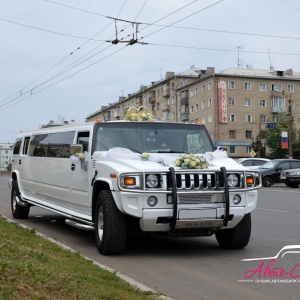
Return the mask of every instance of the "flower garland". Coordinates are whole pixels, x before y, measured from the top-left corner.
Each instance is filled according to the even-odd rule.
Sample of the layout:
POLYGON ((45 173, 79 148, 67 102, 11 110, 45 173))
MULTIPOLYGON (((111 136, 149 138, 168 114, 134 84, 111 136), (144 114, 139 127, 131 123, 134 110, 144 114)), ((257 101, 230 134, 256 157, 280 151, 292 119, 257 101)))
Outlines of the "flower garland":
POLYGON ((141 121, 152 122, 155 120, 153 115, 151 113, 142 111, 143 108, 147 109, 148 112, 149 110, 149 108, 145 106, 140 106, 139 108, 133 107, 129 108, 125 116, 125 120, 136 121, 141 121), (132 111, 133 110, 135 111, 132 111))
POLYGON ((192 154, 184 154, 177 158, 175 164, 178 167, 190 169, 206 169, 208 164, 206 160, 203 156, 200 156, 192 154))
POLYGON ((80 152, 82 153, 76 153, 76 155, 79 159, 82 163, 85 159, 85 157, 84 153, 80 152))
POLYGON ((141 159, 144 160, 148 160, 149 156, 149 154, 145 152, 141 154, 141 159))

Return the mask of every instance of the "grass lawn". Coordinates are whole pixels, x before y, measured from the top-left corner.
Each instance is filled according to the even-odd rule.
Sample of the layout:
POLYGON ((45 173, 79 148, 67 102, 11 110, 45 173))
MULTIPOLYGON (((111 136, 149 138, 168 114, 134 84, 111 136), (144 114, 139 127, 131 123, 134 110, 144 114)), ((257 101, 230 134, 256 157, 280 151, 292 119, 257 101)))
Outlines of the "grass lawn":
POLYGON ((111 300, 118 299, 143 300, 158 299, 159 295, 140 291, 121 279, 115 274, 106 270, 101 269, 92 262, 85 259, 78 253, 66 250, 51 242, 35 234, 34 230, 25 229, 15 223, 11 223, 0 217, 0 300, 11 299, 52 299, 102 299, 111 300))

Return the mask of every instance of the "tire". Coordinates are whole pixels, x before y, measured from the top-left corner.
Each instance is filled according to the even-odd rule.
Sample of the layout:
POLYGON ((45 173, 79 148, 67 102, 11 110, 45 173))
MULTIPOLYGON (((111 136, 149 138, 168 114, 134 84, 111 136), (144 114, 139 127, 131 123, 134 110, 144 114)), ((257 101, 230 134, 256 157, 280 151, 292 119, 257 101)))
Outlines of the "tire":
POLYGON ((18 186, 17 181, 14 180, 12 183, 11 198, 11 208, 12 214, 15 219, 27 219, 30 211, 30 206, 26 207, 22 206, 17 203, 17 197, 21 198, 20 197, 20 192, 18 186))
POLYGON ((271 177, 269 176, 267 176, 263 178, 262 181, 262 185, 265 187, 271 187, 273 185, 273 181, 271 177))
POLYGON ((290 183, 285 183, 286 186, 289 187, 291 186, 290 183))
POLYGON ((300 183, 290 183, 290 187, 293 188, 298 188, 299 184, 300 183))
POLYGON ((245 215, 241 221, 237 225, 235 228, 229 229, 219 230, 219 231, 215 233, 216 237, 218 243, 221 248, 230 249, 241 249, 245 247, 246 247, 249 242, 251 234, 251 217, 250 213, 245 215))
POLYGON ((97 248, 100 253, 104 255, 109 255, 120 254, 124 251, 126 243, 127 235, 127 220, 125 215, 119 211, 109 190, 103 190, 99 192, 95 212, 95 232, 97 248))

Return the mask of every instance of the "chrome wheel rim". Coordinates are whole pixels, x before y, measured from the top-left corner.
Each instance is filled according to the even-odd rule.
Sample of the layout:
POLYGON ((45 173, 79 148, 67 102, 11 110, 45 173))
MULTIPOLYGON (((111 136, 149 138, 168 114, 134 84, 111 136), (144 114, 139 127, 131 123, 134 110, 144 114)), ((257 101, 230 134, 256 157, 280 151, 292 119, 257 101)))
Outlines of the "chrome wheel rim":
POLYGON ((103 210, 102 205, 99 210, 98 217, 98 229, 97 227, 99 239, 101 242, 103 238, 103 210))

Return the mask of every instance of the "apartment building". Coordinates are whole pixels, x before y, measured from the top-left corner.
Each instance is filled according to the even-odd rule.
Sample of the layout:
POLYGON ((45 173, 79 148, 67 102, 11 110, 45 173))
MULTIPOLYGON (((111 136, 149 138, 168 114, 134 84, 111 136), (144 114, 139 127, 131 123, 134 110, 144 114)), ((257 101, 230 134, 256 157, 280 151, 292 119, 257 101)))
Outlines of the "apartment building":
POLYGON ((0 146, 0 171, 7 171, 7 168, 11 162, 12 161, 13 147, 9 146, 0 146))
POLYGON ((97 119, 108 120, 123 119, 129 107, 138 107, 143 106, 148 107, 158 120, 181 122, 199 122, 205 124, 212 137, 216 146, 226 147, 229 155, 233 157, 248 157, 253 149, 254 142, 259 137, 261 130, 267 130, 276 124, 276 118, 279 112, 288 112, 289 103, 292 109, 292 114, 296 128, 300 129, 300 107, 299 103, 300 95, 300 73, 295 72, 291 69, 283 71, 273 70, 261 70, 250 68, 232 68, 216 73, 213 67, 202 70, 192 67, 190 69, 177 75, 172 72, 167 72, 164 80, 154 82, 149 86, 142 86, 138 92, 131 94, 126 97, 120 97, 118 102, 110 104, 87 117, 87 121, 97 119))

